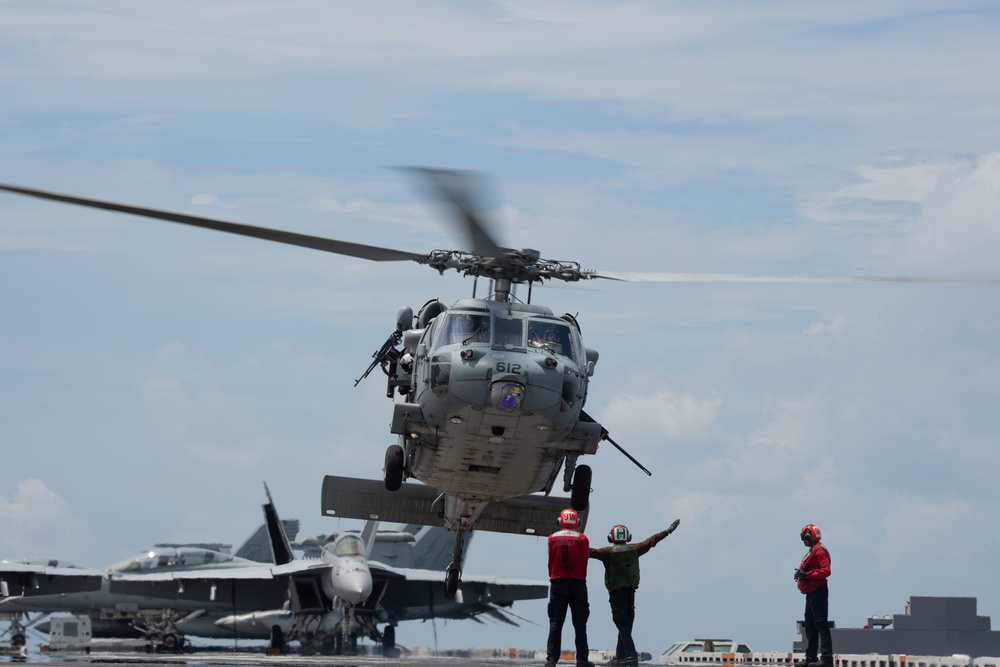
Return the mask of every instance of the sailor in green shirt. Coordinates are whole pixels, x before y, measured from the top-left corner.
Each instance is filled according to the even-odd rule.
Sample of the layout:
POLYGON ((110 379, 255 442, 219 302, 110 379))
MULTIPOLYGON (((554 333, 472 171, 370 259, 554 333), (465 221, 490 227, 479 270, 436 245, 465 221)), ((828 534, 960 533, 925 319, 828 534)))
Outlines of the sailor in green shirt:
POLYGON ((590 557, 601 561, 605 567, 605 583, 608 590, 613 621, 618 629, 618 639, 615 658, 609 661, 609 665, 632 667, 638 665, 638 657, 632 636, 632 631, 635 615, 635 592, 639 584, 639 558, 676 529, 680 522, 678 518, 669 528, 654 535, 639 543, 629 544, 632 535, 625 525, 614 525, 608 535, 608 540, 613 546, 596 549, 590 548, 590 557))

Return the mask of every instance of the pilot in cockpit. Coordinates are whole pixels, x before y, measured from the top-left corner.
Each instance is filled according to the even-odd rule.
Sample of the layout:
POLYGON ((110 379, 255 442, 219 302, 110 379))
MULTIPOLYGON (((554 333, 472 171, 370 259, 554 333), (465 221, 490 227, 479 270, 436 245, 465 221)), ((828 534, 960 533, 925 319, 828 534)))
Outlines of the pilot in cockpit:
POLYGON ((544 334, 539 335, 537 327, 532 326, 529 330, 529 343, 534 347, 545 348, 557 354, 561 354, 563 350, 563 346, 560 341, 559 333, 553 326, 545 330, 544 334))
POLYGON ((555 354, 562 354, 563 350, 563 346, 560 341, 559 332, 554 328, 549 328, 545 333, 545 346, 552 350, 555 354))

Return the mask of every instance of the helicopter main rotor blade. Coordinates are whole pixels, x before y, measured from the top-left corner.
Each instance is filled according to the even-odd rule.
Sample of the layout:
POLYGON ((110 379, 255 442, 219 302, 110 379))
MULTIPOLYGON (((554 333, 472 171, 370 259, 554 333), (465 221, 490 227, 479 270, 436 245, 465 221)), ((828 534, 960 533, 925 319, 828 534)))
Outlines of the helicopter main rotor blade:
POLYGON ((480 257, 493 258, 503 264, 508 264, 508 251, 500 246, 487 229, 489 225, 476 213, 476 208, 473 203, 474 184, 475 180, 470 172, 419 167, 406 167, 405 170, 418 174, 448 203, 452 205, 457 213, 460 227, 467 234, 472 245, 470 249, 471 253, 480 257))
POLYGON ((600 278, 630 282, 680 283, 744 283, 777 284, 805 283, 820 284, 882 283, 897 284, 1000 284, 1000 278, 978 278, 915 276, 835 276, 813 275, 769 275, 702 273, 659 273, 595 271, 586 273, 588 278, 600 278))
POLYGON ((63 194, 9 185, 0 184, 0 189, 19 194, 81 206, 112 211, 199 227, 291 245, 375 261, 401 261, 408 260, 426 264, 426 255, 342 241, 281 230, 225 221, 203 217, 63 194))

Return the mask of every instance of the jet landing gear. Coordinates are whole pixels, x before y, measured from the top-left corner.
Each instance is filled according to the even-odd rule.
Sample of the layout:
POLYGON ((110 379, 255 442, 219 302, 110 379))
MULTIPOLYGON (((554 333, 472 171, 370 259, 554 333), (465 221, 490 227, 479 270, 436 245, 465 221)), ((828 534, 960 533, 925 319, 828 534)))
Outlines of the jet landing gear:
POLYGON ((383 650, 385 653, 392 654, 396 649, 396 635, 395 626, 388 624, 383 629, 381 638, 383 650))

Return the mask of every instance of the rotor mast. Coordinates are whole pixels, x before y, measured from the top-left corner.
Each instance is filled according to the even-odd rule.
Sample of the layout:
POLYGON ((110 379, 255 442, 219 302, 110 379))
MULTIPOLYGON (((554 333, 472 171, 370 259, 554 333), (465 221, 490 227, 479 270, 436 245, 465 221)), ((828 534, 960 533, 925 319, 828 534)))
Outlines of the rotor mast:
POLYGON ((494 280, 494 297, 495 301, 505 303, 510 302, 511 288, 512 284, 510 278, 498 278, 494 280))

